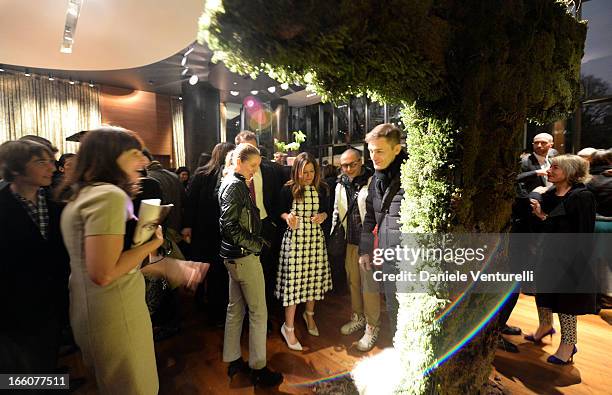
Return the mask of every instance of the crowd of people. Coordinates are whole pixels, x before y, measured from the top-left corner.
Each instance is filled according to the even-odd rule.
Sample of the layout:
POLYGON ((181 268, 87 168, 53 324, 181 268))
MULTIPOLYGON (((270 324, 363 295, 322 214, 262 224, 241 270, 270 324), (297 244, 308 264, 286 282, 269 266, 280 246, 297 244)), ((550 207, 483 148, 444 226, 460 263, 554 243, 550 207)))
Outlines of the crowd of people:
MULTIPOLYGON (((61 344, 78 345, 85 365, 92 369, 100 393, 158 393, 159 386, 153 342, 179 332, 177 288, 189 290, 212 324, 224 329, 223 361, 228 363, 228 377, 244 372, 259 387, 280 385, 283 375, 267 368, 266 341, 270 331, 279 333, 290 350, 303 350, 295 325, 298 305, 305 304, 300 314, 309 336, 321 336, 316 321, 316 305, 345 280, 350 297, 351 313, 337 330, 343 335, 361 333, 356 349, 367 352, 377 344, 383 317, 381 303, 384 297, 390 333, 396 333, 398 305, 395 282, 375 283, 373 272, 398 273, 397 263, 385 260, 381 268, 372 264, 374 248, 393 248, 400 244, 401 166, 408 156, 401 144, 401 130, 390 124, 377 125, 365 138, 371 161, 367 166, 360 150, 348 147, 340 157, 340 174, 329 164, 322 167, 311 153, 301 152, 290 167, 283 165, 284 156, 275 154, 275 162, 262 156, 255 133, 242 130, 233 142, 218 143, 210 155, 204 153, 193 175, 183 166, 174 172, 164 168, 145 148, 136 134, 123 128, 106 126, 85 133, 77 154, 65 154, 56 162, 56 150, 48 141, 33 135, 0 145, 0 220, 3 225, 0 238, 5 255, 0 270, 0 299, 18 301, 9 304, 0 327, 0 371, 15 373, 55 372, 61 344), (142 200, 155 199, 174 206, 149 241, 135 246, 133 239, 142 200), (248 362, 242 358, 240 342, 244 319, 248 317, 249 345, 248 362)), ((612 150, 593 150, 585 158, 575 155, 552 155, 553 136, 539 133, 533 140, 534 153, 522 158, 511 232, 584 233, 609 230, 612 219, 612 150)), ((596 294, 535 294, 540 325, 526 339, 535 343, 554 333, 552 313, 559 313, 562 343, 548 362, 566 365, 577 351, 577 315, 595 313, 604 300, 596 294)), ((518 290, 503 308, 498 319, 504 334, 521 334, 520 329, 505 325, 518 298, 518 290)), ((499 347, 518 353, 518 347, 502 337, 499 347)))

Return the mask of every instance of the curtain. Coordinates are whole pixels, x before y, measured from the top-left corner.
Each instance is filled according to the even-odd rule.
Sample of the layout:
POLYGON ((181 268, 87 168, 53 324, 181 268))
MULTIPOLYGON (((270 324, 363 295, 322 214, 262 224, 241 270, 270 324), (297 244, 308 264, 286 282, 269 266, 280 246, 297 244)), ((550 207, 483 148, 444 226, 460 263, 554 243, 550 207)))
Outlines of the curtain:
POLYGON ((185 166, 185 153, 184 136, 183 113, 182 101, 175 98, 171 98, 172 125, 173 137, 173 151, 174 161, 173 165, 177 168, 181 166, 185 166))
POLYGON ((87 130, 100 126, 101 122, 101 116, 99 102, 99 88, 79 83, 71 84, 66 81, 60 80, 51 81, 46 77, 40 77, 33 75, 28 77, 20 73, 2 72, 0 76, 0 142, 17 139, 25 135, 31 134, 43 137, 51 141, 58 149, 60 153, 77 153, 78 143, 65 141, 66 137, 83 130, 87 130))

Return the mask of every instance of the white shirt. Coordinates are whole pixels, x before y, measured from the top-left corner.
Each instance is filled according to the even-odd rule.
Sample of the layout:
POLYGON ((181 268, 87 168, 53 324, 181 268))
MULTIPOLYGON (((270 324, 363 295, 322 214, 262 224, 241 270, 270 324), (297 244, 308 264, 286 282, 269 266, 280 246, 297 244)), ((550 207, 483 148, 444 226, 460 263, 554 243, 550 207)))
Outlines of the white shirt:
POLYGON ((260 212, 260 219, 264 219, 268 216, 265 207, 263 197, 263 180, 260 167, 257 171, 253 177, 254 186, 256 201, 256 205, 260 212))
MULTIPOLYGON (((534 152, 534 154, 540 165, 542 170, 548 170, 550 167, 550 160, 548 156, 543 156, 539 155, 534 152)), ((548 182, 547 176, 543 176, 545 181, 546 181, 546 186, 550 186, 553 184, 548 182)))

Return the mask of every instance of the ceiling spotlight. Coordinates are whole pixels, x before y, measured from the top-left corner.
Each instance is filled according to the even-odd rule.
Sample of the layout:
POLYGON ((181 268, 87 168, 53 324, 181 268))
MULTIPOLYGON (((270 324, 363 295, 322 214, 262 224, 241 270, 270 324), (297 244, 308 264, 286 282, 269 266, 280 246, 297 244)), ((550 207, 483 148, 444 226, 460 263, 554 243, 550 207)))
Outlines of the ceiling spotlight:
POLYGON ((25 69, 24 75, 27 77, 30 77, 31 75, 28 69, 25 69))
POLYGON ((74 85, 75 83, 76 82, 72 80, 72 78, 69 79, 69 84, 74 85))
POLYGON ((93 81, 90 80, 89 82, 89 86, 92 87, 94 87, 93 81))
POLYGON ((238 85, 238 83, 234 81, 233 84, 234 85, 238 85))
POLYGON ((66 16, 64 29, 64 33, 61 44, 60 48, 60 52, 69 54, 72 53, 72 47, 74 42, 74 38, 77 22, 79 17, 82 4, 82 0, 68 0, 68 7, 66 12, 66 16))
POLYGON ((289 88, 289 84, 287 83, 282 83, 280 86, 283 90, 287 90, 289 88))
POLYGON ((178 99, 182 101, 183 97, 182 99, 182 96, 179 96, 178 99))
POLYGON ((195 74, 189 78, 189 83, 190 85, 194 85, 197 84, 199 79, 197 75, 195 74))
POLYGON ((276 87, 274 86, 270 86, 272 87, 268 87, 267 89, 270 93, 274 93, 276 91, 276 87))
POLYGON ((185 76, 189 70, 189 68, 184 68, 181 73, 181 76, 185 76))
POLYGON ((4 72, 5 71, 3 67, 2 66, 1 64, 0 67, 0 72, 4 72))
POLYGON ((186 57, 191 53, 194 51, 194 46, 193 46, 189 48, 184 55, 184 57, 186 57))
POLYGON ((50 74, 49 73, 48 79, 49 81, 53 81, 56 79, 50 74))
POLYGON ((187 56, 183 56, 182 60, 181 61, 181 66, 185 67, 187 63, 187 56))
POLYGON ((257 95, 258 94, 258 90, 252 90, 249 92, 253 95, 257 95))
POLYGON ((230 94, 233 96, 237 96, 239 95, 239 91, 232 91, 234 90, 230 91, 230 94))

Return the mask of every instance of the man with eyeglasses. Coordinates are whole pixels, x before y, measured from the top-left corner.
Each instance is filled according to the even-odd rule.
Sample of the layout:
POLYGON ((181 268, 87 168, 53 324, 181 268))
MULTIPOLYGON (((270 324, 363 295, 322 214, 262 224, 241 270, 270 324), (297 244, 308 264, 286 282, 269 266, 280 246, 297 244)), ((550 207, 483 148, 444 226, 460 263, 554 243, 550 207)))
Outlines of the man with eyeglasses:
POLYGON ((351 300, 352 315, 351 320, 342 326, 340 330, 343 335, 349 335, 365 328, 364 334, 357 344, 357 349, 365 352, 371 350, 378 339, 380 324, 380 295, 372 276, 372 271, 362 270, 359 264, 359 245, 361 237, 362 225, 366 212, 366 201, 369 186, 373 172, 362 165, 361 152, 353 148, 349 148, 341 156, 340 160, 342 173, 340 180, 336 186, 332 230, 337 226, 343 226, 347 241, 345 259, 345 267, 351 300))

